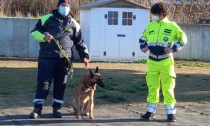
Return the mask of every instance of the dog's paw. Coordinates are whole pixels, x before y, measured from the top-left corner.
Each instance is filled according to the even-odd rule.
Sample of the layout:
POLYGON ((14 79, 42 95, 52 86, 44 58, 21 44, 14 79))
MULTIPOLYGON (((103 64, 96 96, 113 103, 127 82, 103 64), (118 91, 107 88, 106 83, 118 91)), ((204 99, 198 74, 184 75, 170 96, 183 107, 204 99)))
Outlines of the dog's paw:
POLYGON ((81 116, 77 116, 78 119, 82 119, 82 117, 81 116))
POLYGON ((84 114, 86 115, 84 116, 89 116, 91 114, 88 112, 84 114))
POLYGON ((94 119, 94 116, 89 116, 89 119, 94 119))

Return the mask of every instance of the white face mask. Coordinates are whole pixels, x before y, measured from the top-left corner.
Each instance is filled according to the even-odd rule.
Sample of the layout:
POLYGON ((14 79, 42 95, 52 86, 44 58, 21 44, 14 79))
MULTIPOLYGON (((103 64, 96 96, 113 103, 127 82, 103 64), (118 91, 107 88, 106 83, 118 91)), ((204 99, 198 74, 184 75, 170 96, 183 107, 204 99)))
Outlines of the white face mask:
POLYGON ((152 17, 152 21, 159 21, 160 19, 158 16, 152 15, 151 19, 152 17))
POLYGON ((70 11, 70 7, 68 6, 69 7, 65 6, 62 6, 62 4, 59 8, 59 13, 64 16, 67 16, 68 15, 70 11))

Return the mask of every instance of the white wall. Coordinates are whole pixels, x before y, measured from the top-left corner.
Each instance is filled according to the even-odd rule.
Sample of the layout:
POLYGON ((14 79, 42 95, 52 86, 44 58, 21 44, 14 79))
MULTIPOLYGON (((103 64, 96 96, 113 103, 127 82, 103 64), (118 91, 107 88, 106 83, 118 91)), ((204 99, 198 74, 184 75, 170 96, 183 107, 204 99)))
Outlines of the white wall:
POLYGON ((143 9, 136 9, 136 15, 137 13, 136 22, 134 22, 138 24, 134 25, 138 27, 135 27, 135 40, 136 40, 134 49, 136 53, 137 56, 135 60, 143 59, 147 58, 148 54, 149 53, 145 54, 144 53, 140 51, 139 39, 142 35, 142 34, 144 31, 150 19, 149 18, 149 14, 150 14, 149 10, 143 9))
POLYGON ((90 27, 91 23, 90 25, 91 19, 91 14, 89 10, 80 10, 80 24, 82 32, 82 36, 89 50, 90 50, 90 27))
POLYGON ((90 25, 91 23, 90 34, 90 43, 91 41, 90 48, 90 54, 91 58, 97 60, 100 56, 101 58, 103 53, 104 47, 103 49, 104 45, 103 40, 105 39, 104 32, 105 32, 104 29, 104 14, 101 12, 103 12, 103 8, 92 8, 91 11, 91 20, 90 25))

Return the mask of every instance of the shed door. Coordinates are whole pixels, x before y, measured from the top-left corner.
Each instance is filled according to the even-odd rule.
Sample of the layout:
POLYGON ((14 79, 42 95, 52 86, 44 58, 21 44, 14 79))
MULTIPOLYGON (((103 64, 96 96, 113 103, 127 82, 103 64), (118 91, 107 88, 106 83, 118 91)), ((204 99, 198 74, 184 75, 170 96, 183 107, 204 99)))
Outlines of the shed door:
POLYGON ((106 41, 106 57, 112 59, 116 60, 117 59, 122 61, 125 60, 129 60, 133 57, 135 56, 135 52, 133 52, 134 48, 134 39, 135 17, 135 11, 131 9, 116 9, 118 10, 113 10, 107 11, 107 13, 105 15, 105 19, 107 20, 106 25, 106 41))

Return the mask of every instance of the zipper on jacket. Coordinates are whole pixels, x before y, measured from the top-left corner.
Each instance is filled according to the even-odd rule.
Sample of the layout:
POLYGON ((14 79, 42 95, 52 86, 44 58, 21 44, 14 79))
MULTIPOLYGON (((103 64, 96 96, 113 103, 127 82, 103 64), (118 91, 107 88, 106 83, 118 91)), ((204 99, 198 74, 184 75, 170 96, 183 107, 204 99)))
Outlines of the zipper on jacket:
MULTIPOLYGON (((160 30, 161 28, 161 23, 159 21, 158 24, 160 24, 160 26, 158 32, 157 43, 160 43, 158 42, 160 30)), ((160 54, 160 51, 159 46, 157 52, 158 52, 157 59, 159 54, 160 54)), ((157 45, 156 44, 156 46, 157 46, 157 45)))
POLYGON ((161 27, 161 23, 158 22, 159 25, 160 23, 159 27, 160 25, 158 32, 157 43, 158 41, 159 35, 161 27))

